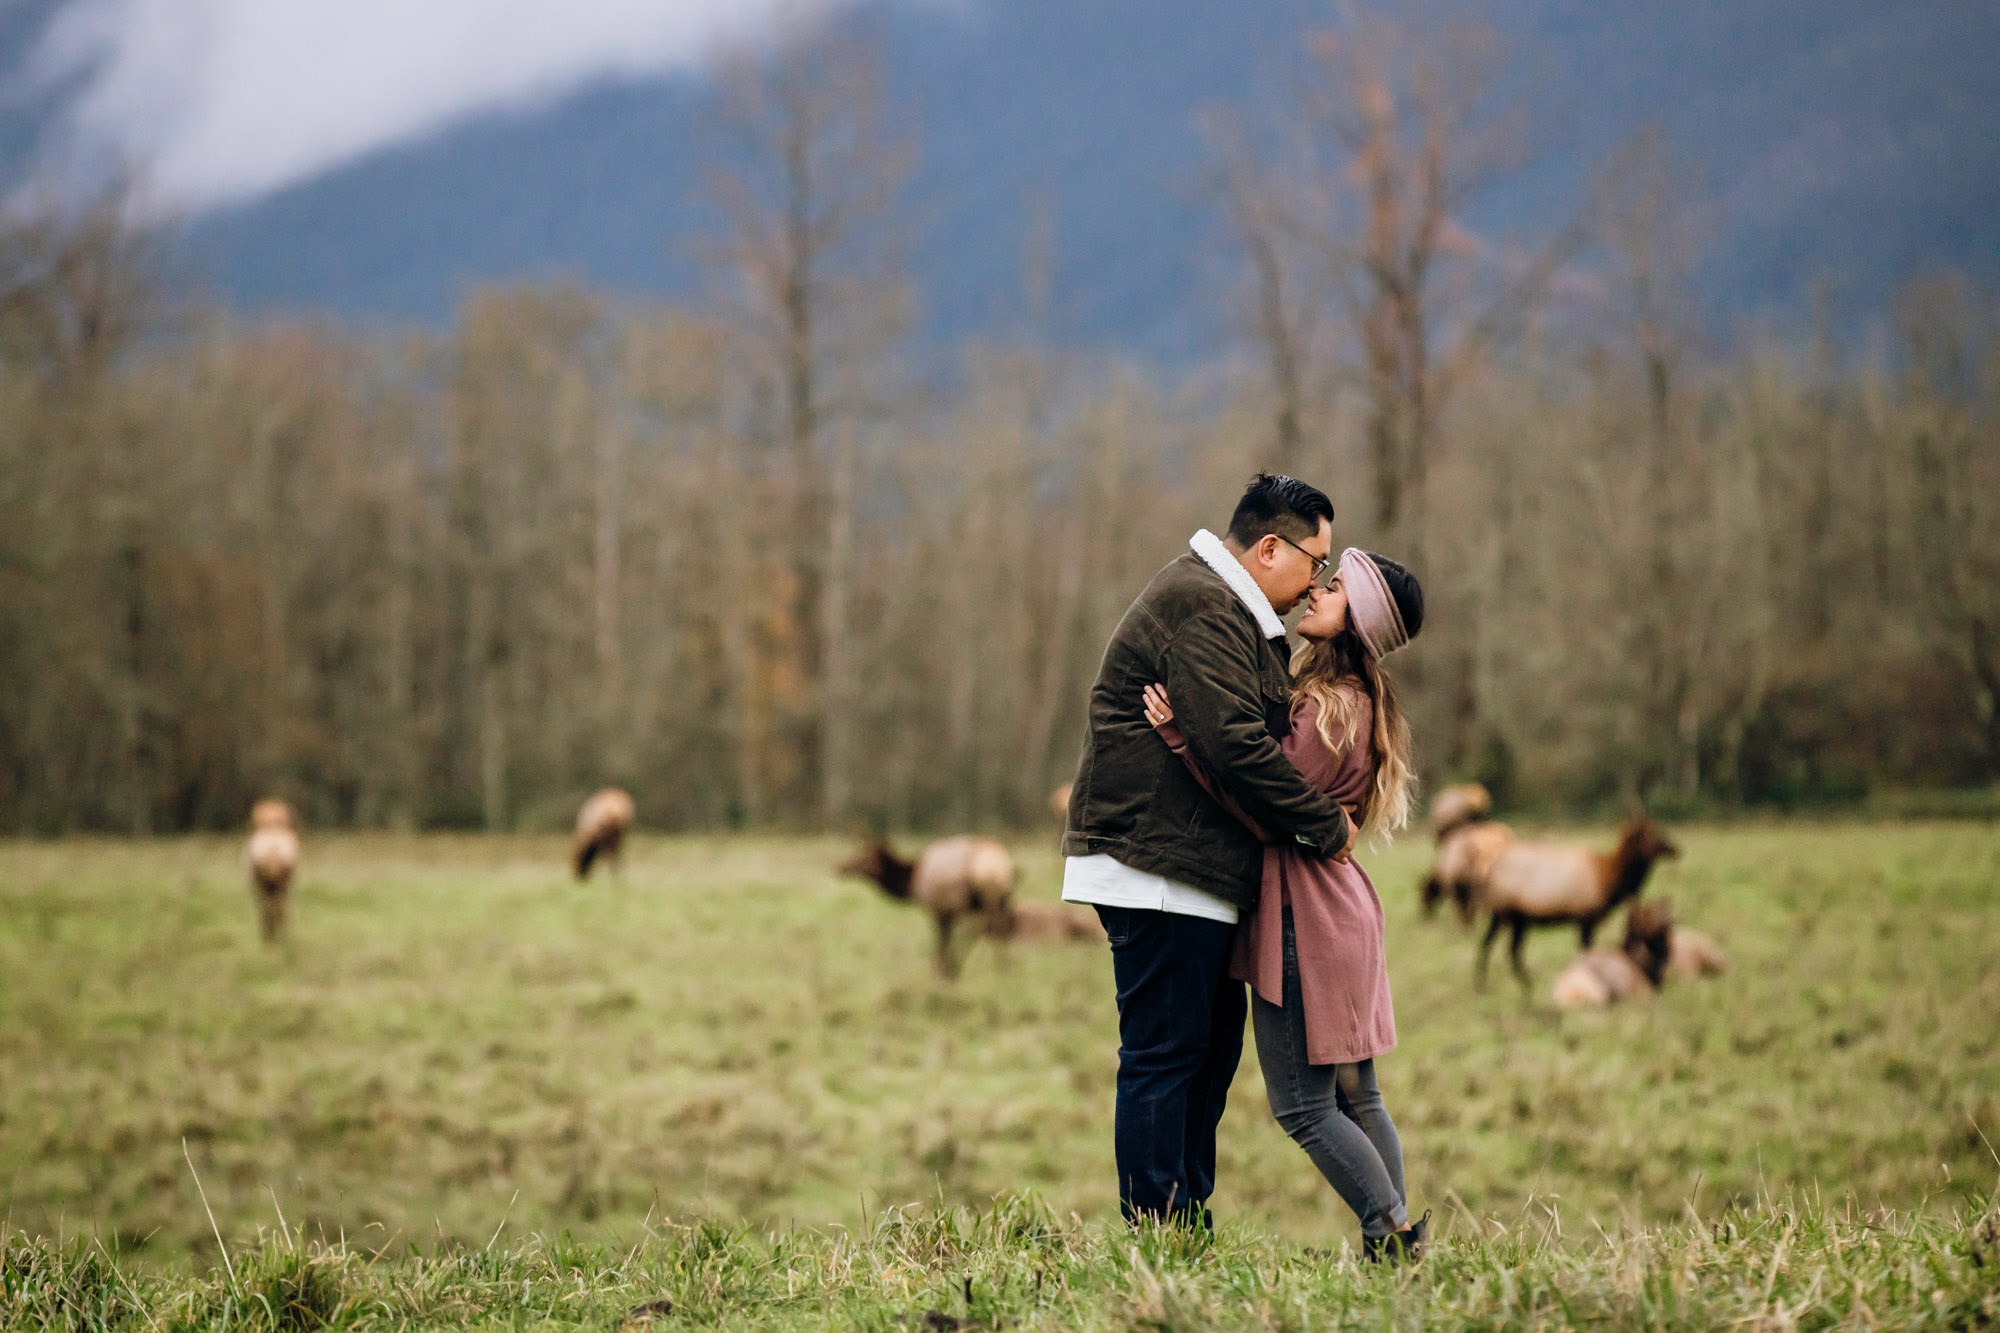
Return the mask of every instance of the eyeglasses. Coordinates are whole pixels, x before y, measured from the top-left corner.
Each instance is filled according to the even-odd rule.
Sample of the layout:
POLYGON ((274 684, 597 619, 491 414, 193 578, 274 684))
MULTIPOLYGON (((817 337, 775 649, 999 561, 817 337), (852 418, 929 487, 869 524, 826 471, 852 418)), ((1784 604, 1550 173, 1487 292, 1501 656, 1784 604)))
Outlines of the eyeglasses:
POLYGON ((1319 580, 1332 565, 1331 557, 1325 558, 1315 556, 1296 542, 1279 534, 1273 533, 1281 540, 1292 546, 1306 556, 1313 566, 1312 578, 1316 584, 1319 580))

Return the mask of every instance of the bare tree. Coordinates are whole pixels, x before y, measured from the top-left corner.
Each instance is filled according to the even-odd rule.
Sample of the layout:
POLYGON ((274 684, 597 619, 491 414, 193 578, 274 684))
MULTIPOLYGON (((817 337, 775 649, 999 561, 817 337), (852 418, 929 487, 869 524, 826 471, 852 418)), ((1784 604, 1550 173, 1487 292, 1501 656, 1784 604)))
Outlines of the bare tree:
MULTIPOLYGON (((1305 43, 1305 83, 1298 98, 1302 149, 1274 189, 1282 199, 1286 224, 1313 252, 1353 339, 1372 480, 1374 527, 1414 557, 1422 548, 1425 489, 1435 431, 1449 399, 1481 357, 1526 318, 1584 235, 1580 225, 1563 228, 1523 256, 1509 256, 1465 227, 1467 205, 1519 163, 1520 114, 1488 105, 1504 52, 1490 27, 1468 19, 1427 31, 1351 7, 1342 7, 1340 29, 1310 32, 1305 43)), ((1266 319, 1272 329, 1297 321, 1266 319)))
MULTIPOLYGON (((0 639, 55 650, 39 669, 65 671, 88 659, 96 670, 90 705, 114 718, 110 765, 117 773, 119 823, 136 832, 153 827, 158 720, 146 679, 148 639, 158 626, 149 599, 155 583, 147 534, 141 521, 148 485, 132 439, 118 431, 108 388, 116 362, 159 310, 155 255, 150 237, 129 222, 127 191, 116 185, 79 203, 43 196, 0 205, 0 368, 18 433, 0 447, 11 518, 0 524, 0 577, 13 579, 22 595, 4 603, 26 614, 27 626, 0 639), (62 624, 65 642, 33 632, 44 615, 62 624), (93 511, 98 521, 82 532, 69 531, 68 517, 93 511), (97 612, 94 622, 79 622, 85 606, 97 612)), ((30 727, 58 720, 31 716, 15 722, 30 727)))
POLYGON ((1914 596, 1930 651, 1962 681, 1974 731, 1982 743, 1988 777, 2000 781, 2000 590, 2000 425, 1993 417, 2000 376, 2000 318, 1991 301, 1982 302, 1963 278, 1920 282, 1902 294, 1899 311, 1906 366, 1902 397, 1909 462, 1907 500, 1914 596))
POLYGON ((1271 398, 1271 437, 1261 462, 1271 471, 1293 473, 1303 469, 1310 435, 1320 430, 1327 370, 1320 344, 1326 300, 1323 265, 1315 265, 1310 249, 1301 245, 1301 228, 1283 185, 1283 170, 1260 160, 1234 117, 1217 113, 1209 118, 1209 132, 1220 162, 1212 188, 1228 218, 1231 234, 1246 263, 1247 325, 1261 353, 1271 398))
POLYGON ((1701 788, 1701 739, 1704 716, 1703 680, 1713 677, 1708 648, 1718 640, 1718 608, 1699 585, 1699 534, 1707 535, 1709 460, 1695 435, 1684 427, 1679 409, 1689 358, 1697 342, 1696 320, 1690 308, 1691 279, 1705 227, 1698 170, 1676 154, 1657 127, 1638 134, 1600 173, 1594 223, 1607 253, 1607 325, 1639 374, 1646 428, 1632 433, 1634 449, 1643 459, 1644 493, 1635 497, 1620 547, 1643 546, 1644 569, 1632 576, 1627 614, 1642 619, 1635 655, 1652 666, 1642 687, 1642 707, 1655 718, 1665 767, 1682 796, 1693 797, 1701 788))
POLYGON ((711 191, 728 218, 727 265, 735 280, 730 302, 769 412, 750 429, 771 455, 769 475, 784 503, 789 541, 780 553, 786 577, 770 581, 796 603, 785 619, 797 628, 796 652, 807 675, 801 715, 784 719, 813 755, 820 819, 833 826, 846 819, 854 761, 854 667, 847 653, 854 551, 853 507, 860 431, 886 409, 887 352, 908 321, 909 291, 902 264, 896 197, 911 160, 909 146, 888 124, 879 54, 837 29, 800 27, 766 57, 738 59, 725 80, 723 120, 727 143, 710 175, 711 191))

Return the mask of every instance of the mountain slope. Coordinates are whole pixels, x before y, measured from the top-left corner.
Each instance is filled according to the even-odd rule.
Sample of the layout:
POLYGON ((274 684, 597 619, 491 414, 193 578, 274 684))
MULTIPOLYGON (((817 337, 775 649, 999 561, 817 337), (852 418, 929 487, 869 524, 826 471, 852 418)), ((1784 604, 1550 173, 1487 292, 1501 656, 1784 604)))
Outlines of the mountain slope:
MULTIPOLYGON (((1547 227, 1573 211, 1592 166, 1643 125, 1661 124, 1685 156, 1702 164, 1719 217, 1700 276, 1705 305, 1719 319, 1769 307, 1798 309, 1817 279, 1870 306, 1911 273, 1951 265, 2000 276, 2000 59, 2000 6, 1966 0, 1550 0, 1496 0, 1485 12, 1512 44, 1516 85, 1533 105, 1545 152, 1479 206, 1474 223, 1498 231, 1547 227)), ((1058 337, 1177 360, 1217 345, 1228 266, 1197 184, 1205 156, 1195 117, 1205 104, 1244 104, 1265 88, 1303 23, 1301 0, 968 0, 951 7, 877 3, 862 14, 890 50, 892 87, 921 128, 922 162, 913 181, 928 332, 945 339, 1017 325, 1024 235, 1038 208, 1052 220, 1056 251, 1054 327, 1058 337)), ((624 293, 689 293, 701 287, 688 242, 710 222, 698 183, 707 89, 683 78, 597 86, 541 110, 485 116, 415 144, 395 147, 252 203, 193 220, 187 246, 220 292, 245 309, 324 309, 363 319, 438 321, 471 281, 570 274, 624 293)))

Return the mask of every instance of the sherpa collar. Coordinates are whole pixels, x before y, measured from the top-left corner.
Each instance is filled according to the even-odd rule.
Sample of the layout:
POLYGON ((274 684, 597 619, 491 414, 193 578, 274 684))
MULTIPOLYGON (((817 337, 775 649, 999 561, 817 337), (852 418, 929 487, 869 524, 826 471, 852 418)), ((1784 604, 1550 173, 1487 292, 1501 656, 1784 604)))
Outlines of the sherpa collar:
POLYGON ((1264 593, 1241 563, 1234 557, 1216 536, 1204 528, 1196 532, 1189 542, 1191 550, 1219 575, 1249 610, 1266 638, 1285 638, 1286 630, 1264 593))

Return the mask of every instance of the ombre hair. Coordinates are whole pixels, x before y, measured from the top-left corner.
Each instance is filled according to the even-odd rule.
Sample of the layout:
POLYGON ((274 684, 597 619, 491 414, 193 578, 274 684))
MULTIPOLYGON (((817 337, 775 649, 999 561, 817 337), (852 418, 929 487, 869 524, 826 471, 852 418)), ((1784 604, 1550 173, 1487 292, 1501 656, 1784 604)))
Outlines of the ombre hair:
POLYGON ((1368 740, 1375 763, 1373 785, 1361 812, 1360 831, 1381 846, 1409 823, 1416 783, 1412 762, 1413 743, 1410 729, 1389 673, 1366 650, 1359 636, 1351 628, 1323 642, 1307 642, 1294 653, 1291 664, 1295 700, 1310 700, 1317 705, 1316 729, 1324 744, 1336 751, 1359 739, 1354 734, 1362 700, 1372 703, 1372 723, 1368 740))

